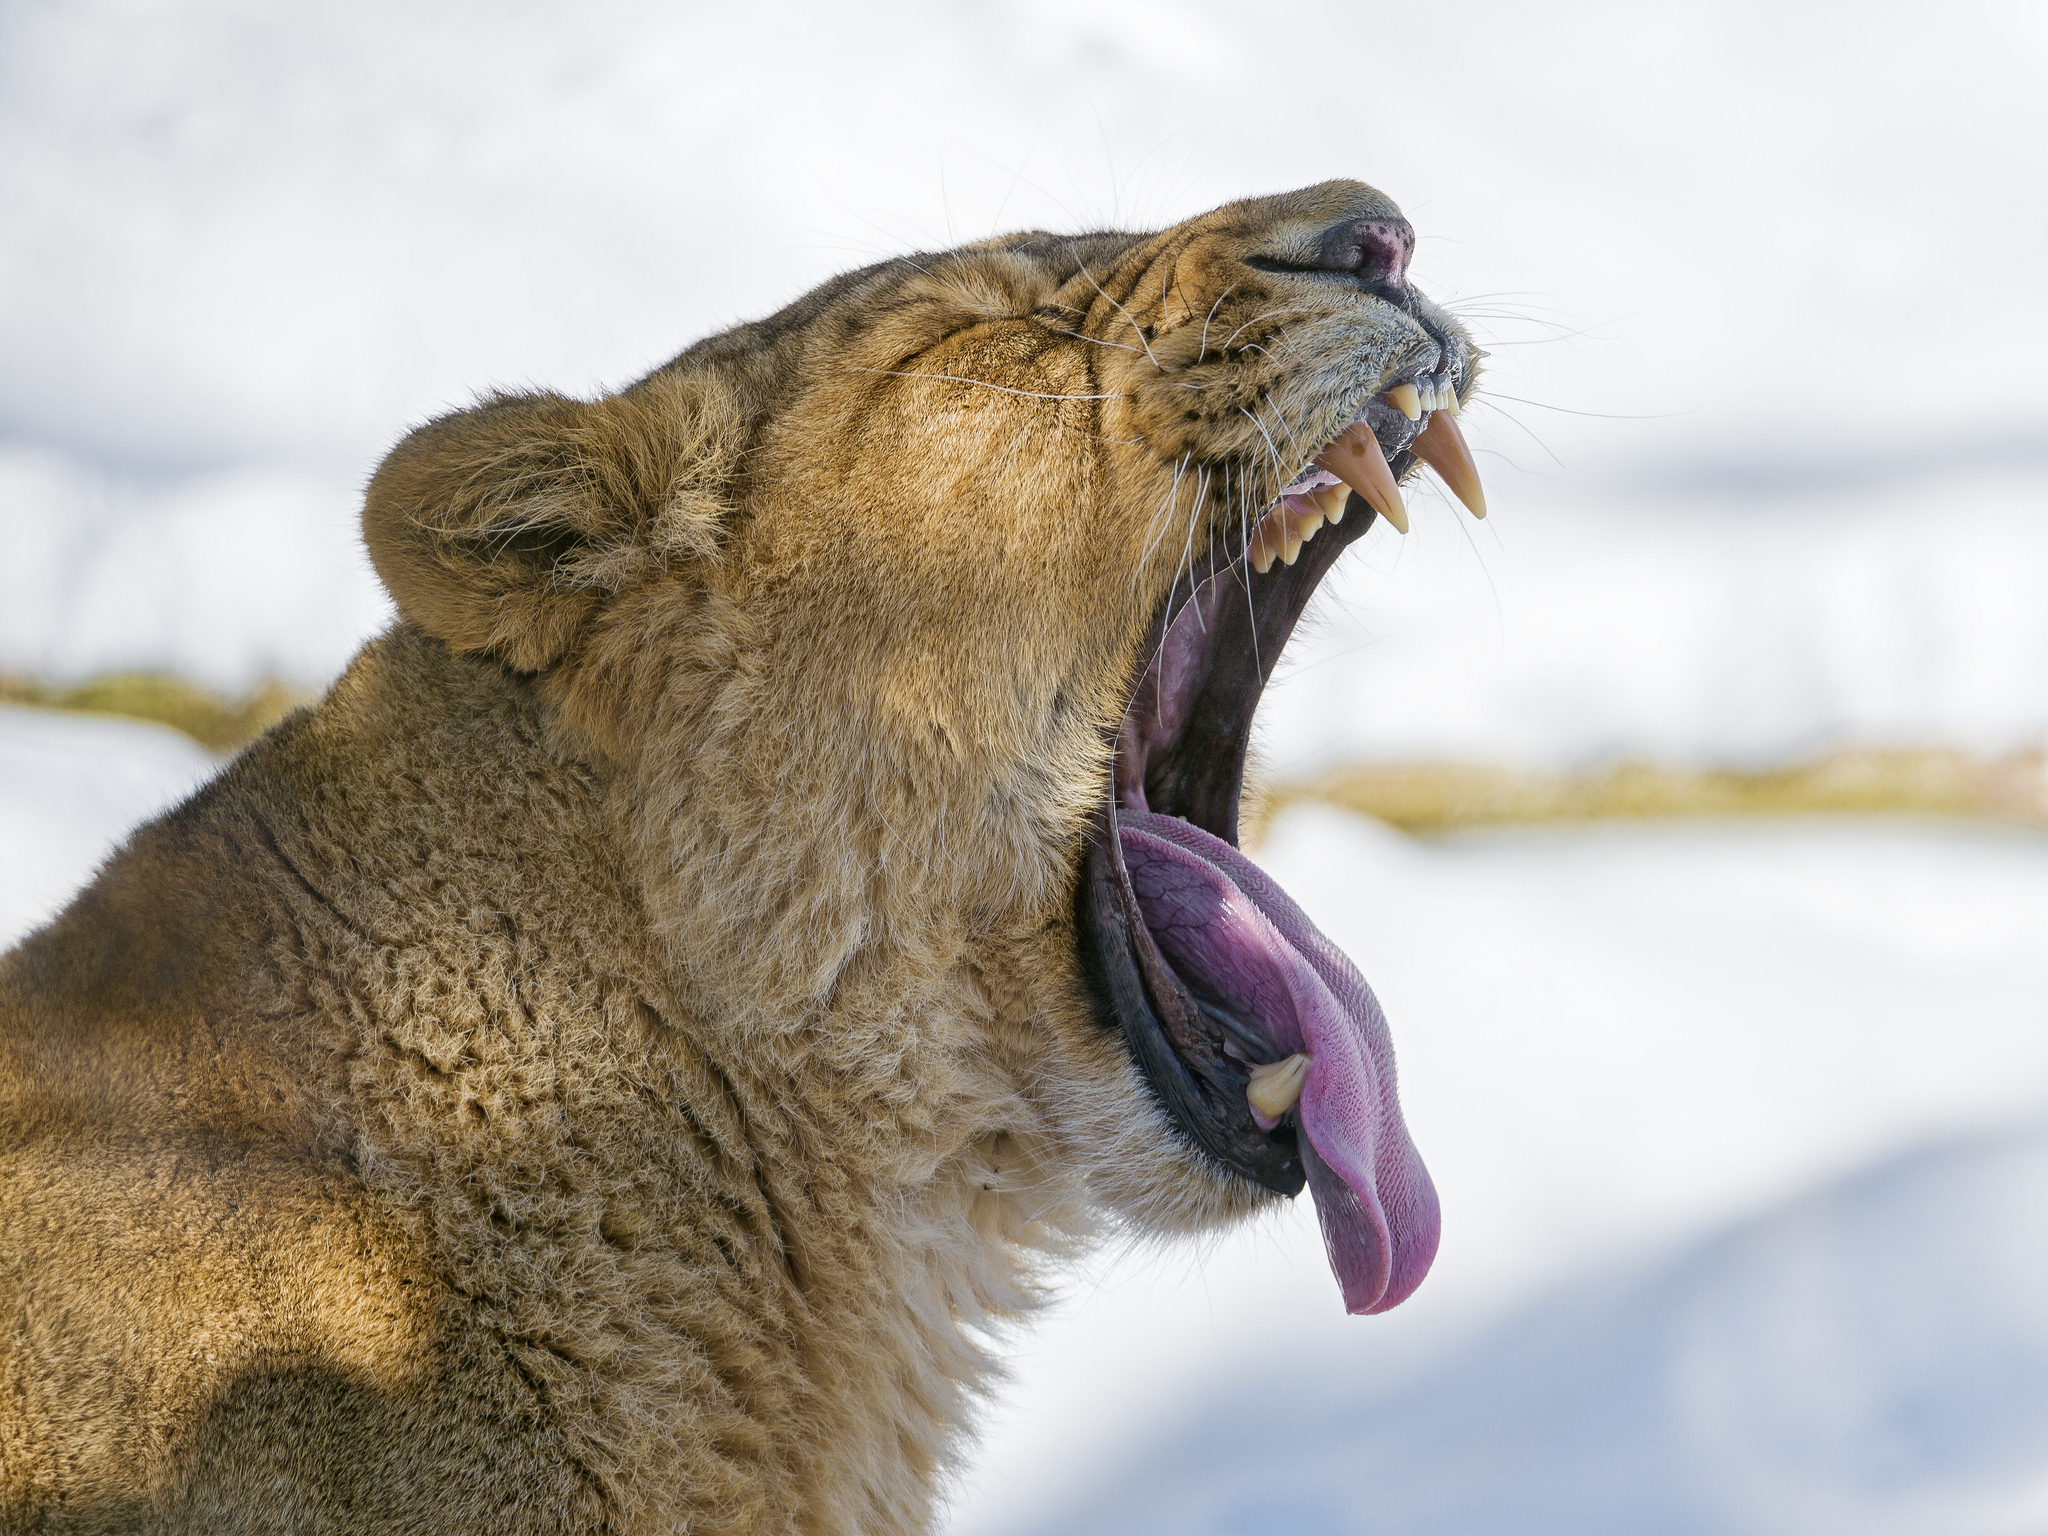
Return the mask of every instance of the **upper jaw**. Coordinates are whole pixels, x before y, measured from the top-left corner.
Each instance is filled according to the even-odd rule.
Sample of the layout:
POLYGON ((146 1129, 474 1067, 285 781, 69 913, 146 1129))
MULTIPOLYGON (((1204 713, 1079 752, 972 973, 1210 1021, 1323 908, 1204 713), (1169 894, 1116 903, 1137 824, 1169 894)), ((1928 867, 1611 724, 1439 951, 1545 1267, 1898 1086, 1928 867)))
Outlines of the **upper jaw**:
POLYGON ((1455 330, 1431 325, 1429 341, 1388 374, 1313 413, 1325 425, 1321 439, 1293 440, 1287 480, 1271 475, 1271 494, 1261 520, 1220 519, 1207 548, 1191 555, 1185 579, 1175 579, 1145 638, 1143 667, 1118 730, 1110 793, 1127 807, 1167 810, 1235 844, 1246 748, 1255 705, 1308 601, 1339 555, 1382 514, 1407 531, 1398 495, 1390 506, 1382 492, 1416 465, 1418 446, 1439 413, 1455 417, 1473 380, 1473 353, 1455 330), (1360 425, 1370 433, 1389 469, 1388 481, 1365 495, 1346 491, 1350 470, 1335 460, 1331 449, 1360 425), (1294 533, 1311 511, 1320 525, 1279 551, 1270 537, 1276 525, 1294 533), (1306 485, 1306 498, 1288 494, 1306 485))

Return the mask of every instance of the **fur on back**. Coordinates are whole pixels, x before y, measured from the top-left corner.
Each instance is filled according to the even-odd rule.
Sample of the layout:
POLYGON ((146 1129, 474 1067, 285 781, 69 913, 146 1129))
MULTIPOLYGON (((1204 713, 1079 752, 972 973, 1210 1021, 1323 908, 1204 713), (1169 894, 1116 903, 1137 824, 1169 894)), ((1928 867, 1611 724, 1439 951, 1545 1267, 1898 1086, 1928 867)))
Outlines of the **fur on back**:
POLYGON ((994 1370, 987 1339, 1034 1304, 1054 1262, 1106 1227, 1184 1233, 1243 1216, 1273 1198, 1214 1168, 1174 1129, 1081 989, 1073 928, 1074 875, 1148 624, 1197 538, 1271 499, 1278 463, 1247 402, 1272 401, 1308 440, 1337 430, 1338 373, 1377 378, 1426 340, 1268 289, 1247 254, 1294 249, 1336 219, 1392 206, 1354 182, 1230 206, 1160 233, 1011 237, 856 272, 599 400, 499 394, 412 432, 380 467, 365 500, 366 540, 402 615, 316 706, 274 729, 187 804, 138 832, 67 911, 0 962, 0 1530, 913 1532, 925 1529, 994 1370))

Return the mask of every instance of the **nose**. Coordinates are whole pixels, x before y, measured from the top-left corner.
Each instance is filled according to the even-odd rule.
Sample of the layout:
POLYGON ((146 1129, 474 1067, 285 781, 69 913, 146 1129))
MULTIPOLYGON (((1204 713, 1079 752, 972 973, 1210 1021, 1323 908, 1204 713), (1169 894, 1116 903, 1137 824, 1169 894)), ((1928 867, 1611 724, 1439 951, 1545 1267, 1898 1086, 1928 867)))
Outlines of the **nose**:
POLYGON ((1416 243, 1413 227, 1403 218, 1368 217, 1344 221, 1327 230, 1321 242, 1318 263, 1319 269, 1354 273, 1367 285, 1404 289, 1406 269, 1416 243))

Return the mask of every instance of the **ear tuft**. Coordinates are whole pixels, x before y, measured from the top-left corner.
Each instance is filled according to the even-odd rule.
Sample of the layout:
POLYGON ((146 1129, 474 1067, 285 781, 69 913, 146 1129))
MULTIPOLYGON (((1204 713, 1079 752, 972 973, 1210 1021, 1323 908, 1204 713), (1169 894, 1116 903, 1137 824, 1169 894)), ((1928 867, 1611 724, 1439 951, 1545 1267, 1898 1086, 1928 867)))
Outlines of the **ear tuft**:
POLYGON ((744 417, 728 386, 701 376, 659 373, 625 391, 587 403, 550 393, 498 394, 412 431, 387 457, 368 486, 363 523, 372 560, 404 616, 458 649, 490 652, 521 670, 540 670, 558 661, 609 594, 682 561, 715 559, 730 506, 729 489, 742 445, 744 417))

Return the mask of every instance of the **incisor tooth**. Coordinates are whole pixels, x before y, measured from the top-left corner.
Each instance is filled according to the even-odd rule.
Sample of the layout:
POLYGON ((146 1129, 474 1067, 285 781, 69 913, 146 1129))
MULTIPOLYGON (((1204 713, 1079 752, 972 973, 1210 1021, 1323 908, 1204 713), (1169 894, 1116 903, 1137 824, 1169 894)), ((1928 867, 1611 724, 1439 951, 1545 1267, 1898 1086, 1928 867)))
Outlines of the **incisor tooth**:
POLYGON ((1422 408, 1422 403, 1416 386, 1411 383, 1404 383, 1393 387, 1385 392, 1386 399, 1398 409, 1411 421, 1418 419, 1422 408))
POLYGON ((1306 1054, 1297 1053, 1281 1061, 1256 1065, 1252 1069, 1246 1091, 1251 1106, 1268 1120, 1277 1120, 1294 1107, 1300 1098, 1311 1058, 1306 1054))
POLYGON ((1399 532, 1407 534, 1409 526, 1405 508, 1387 460, 1368 424, 1354 421, 1315 461, 1317 466, 1337 475, 1347 486, 1356 491, 1399 532))
POLYGON ((1485 518, 1487 510, 1482 485, 1470 450, 1452 415, 1439 412, 1410 445, 1414 453, 1434 470, 1446 485, 1476 518, 1485 518))
POLYGON ((1459 415, 1461 408, 1455 386, 1447 383, 1444 393, 1442 409, 1453 416, 1459 415))

